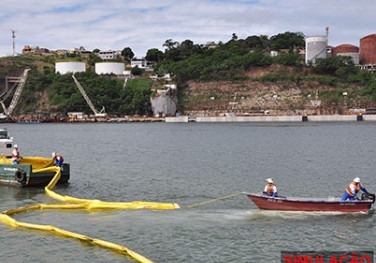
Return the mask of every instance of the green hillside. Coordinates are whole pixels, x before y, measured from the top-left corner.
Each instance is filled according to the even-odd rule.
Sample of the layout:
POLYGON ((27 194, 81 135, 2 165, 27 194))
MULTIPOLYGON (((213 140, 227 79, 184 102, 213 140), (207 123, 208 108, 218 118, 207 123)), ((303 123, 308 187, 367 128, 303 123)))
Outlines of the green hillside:
MULTIPOLYGON (((300 52, 304 47, 304 36, 300 33, 285 32, 269 38, 265 36, 251 36, 245 39, 240 39, 234 34, 229 42, 212 45, 198 45, 189 40, 178 43, 170 39, 165 42, 165 52, 150 48, 145 59, 154 62, 154 72, 160 76, 170 74, 178 87, 178 112, 195 114, 200 111, 209 113, 234 111, 241 113, 260 110, 269 110, 291 114, 299 114, 303 111, 309 111, 313 113, 344 114, 350 109, 371 108, 376 106, 376 75, 359 69, 352 61, 351 57, 330 57, 326 59, 318 59, 315 65, 306 66, 300 52), (277 51, 278 55, 274 57, 269 55, 272 50, 277 51)), ((105 108, 107 113, 111 115, 151 115, 150 96, 154 96, 156 88, 162 87, 163 83, 149 79, 143 71, 138 71, 138 77, 128 82, 124 89, 124 81, 110 75, 100 76, 94 73, 94 66, 99 58, 93 55, 84 60, 79 56, 62 57, 54 56, 21 55, 16 57, 0 58, 0 89, 5 90, 5 78, 11 76, 19 76, 26 67, 31 69, 14 115, 43 112, 64 117, 69 112, 82 111, 88 114, 92 113, 86 102, 76 86, 70 74, 63 75, 55 74, 55 61, 85 61, 88 71, 75 75, 98 110, 105 108)), ((9 106, 12 95, 0 98, 9 106)))
MULTIPOLYGON (((20 76, 25 68, 30 68, 27 80, 13 115, 18 115, 43 112, 44 113, 62 116, 66 116, 67 112, 71 112, 82 111, 92 115, 92 112, 73 81, 71 74, 60 75, 55 73, 55 58, 29 55, 23 55, 15 57, 0 58, 0 76, 1 90, 5 90, 5 78, 11 76, 20 76)), ((115 115, 136 115, 134 114, 146 115, 150 114, 150 99, 152 82, 150 79, 140 78, 126 82, 128 87, 124 88, 124 80, 120 80, 115 77, 110 75, 100 76, 94 73, 88 61, 89 66, 87 72, 74 74, 77 78, 96 108, 99 110, 104 106, 108 114, 115 115)), ((12 96, 8 96, 8 98, 3 102, 9 106, 12 96)))

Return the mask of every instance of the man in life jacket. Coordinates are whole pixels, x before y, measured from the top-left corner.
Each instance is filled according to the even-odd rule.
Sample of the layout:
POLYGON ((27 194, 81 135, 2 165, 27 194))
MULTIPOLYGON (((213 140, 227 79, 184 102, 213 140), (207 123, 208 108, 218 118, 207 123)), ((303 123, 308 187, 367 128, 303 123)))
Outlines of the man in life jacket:
POLYGON ((54 163, 54 165, 57 166, 61 167, 63 163, 64 159, 63 156, 56 152, 54 152, 53 151, 52 156, 54 163))
POLYGON ((360 182, 360 178, 358 177, 357 177, 353 179, 353 180, 348 186, 345 191, 342 197, 341 201, 346 201, 348 198, 350 201, 354 201, 357 196, 357 193, 361 190, 367 194, 369 193, 366 189, 360 182))
POLYGON ((18 164, 19 162, 20 157, 21 159, 20 154, 18 150, 18 146, 19 145, 15 144, 11 154, 12 154, 12 163, 14 164, 18 164))
POLYGON ((267 184, 264 189, 263 194, 269 197, 278 197, 277 188, 273 181, 273 178, 267 178, 266 180, 267 184))

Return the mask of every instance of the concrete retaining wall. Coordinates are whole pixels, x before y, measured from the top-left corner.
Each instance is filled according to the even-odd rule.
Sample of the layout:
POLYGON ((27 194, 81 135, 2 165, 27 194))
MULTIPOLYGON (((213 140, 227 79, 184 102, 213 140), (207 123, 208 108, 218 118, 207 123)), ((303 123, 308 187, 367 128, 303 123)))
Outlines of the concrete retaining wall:
POLYGON ((307 116, 308 121, 318 121, 322 122, 327 121, 334 121, 332 122, 341 121, 357 121, 357 115, 315 115, 313 116, 307 116))
POLYGON ((297 122, 302 121, 302 116, 260 116, 242 117, 238 116, 240 117, 198 117, 196 118, 196 122, 297 122))
POLYGON ((181 116, 177 117, 167 117, 165 118, 165 122, 175 122, 173 123, 180 122, 187 122, 189 121, 188 116, 181 116))
MULTIPOLYGON (((189 121, 204 122, 301 122, 305 121, 312 122, 335 122, 370 121, 376 121, 376 115, 314 115, 310 116, 238 116, 216 117, 202 117, 190 118, 189 121)), ((166 118, 166 122, 187 122, 187 117, 183 119, 178 119, 182 117, 176 117, 166 118)))
POLYGON ((363 115, 363 120, 366 121, 376 121, 376 115, 363 115))

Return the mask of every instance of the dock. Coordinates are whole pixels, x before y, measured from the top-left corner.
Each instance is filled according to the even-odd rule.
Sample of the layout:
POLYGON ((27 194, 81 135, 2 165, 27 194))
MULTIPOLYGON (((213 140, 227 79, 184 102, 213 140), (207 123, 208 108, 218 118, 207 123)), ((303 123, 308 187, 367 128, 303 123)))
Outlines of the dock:
POLYGON ((209 117, 198 117, 192 118, 187 116, 171 117, 166 117, 164 121, 169 123, 176 122, 199 122, 203 123, 226 122, 346 122, 369 121, 376 121, 376 115, 364 115, 361 114, 357 115, 318 115, 288 116, 231 116, 225 116, 217 117, 219 116, 209 117))

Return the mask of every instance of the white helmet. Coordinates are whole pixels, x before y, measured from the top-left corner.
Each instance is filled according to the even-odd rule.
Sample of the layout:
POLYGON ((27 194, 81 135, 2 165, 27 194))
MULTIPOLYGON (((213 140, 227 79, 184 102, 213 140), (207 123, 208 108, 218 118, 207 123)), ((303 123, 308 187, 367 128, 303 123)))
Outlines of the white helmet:
POLYGON ((56 156, 56 152, 53 152, 52 154, 52 158, 54 158, 56 156))
POLYGON ((353 180, 354 182, 359 183, 360 182, 360 178, 359 177, 355 177, 353 180))
POLYGON ((266 182, 271 183, 273 183, 273 178, 268 178, 267 177, 266 182))
POLYGON ((16 144, 15 143, 14 148, 18 148, 18 145, 16 144))

